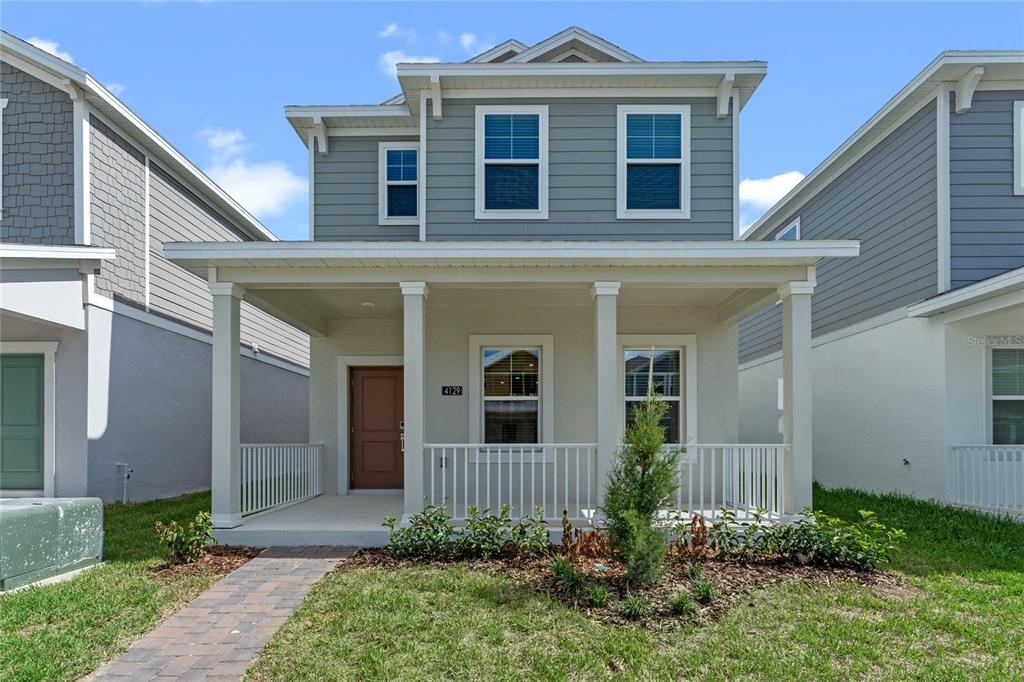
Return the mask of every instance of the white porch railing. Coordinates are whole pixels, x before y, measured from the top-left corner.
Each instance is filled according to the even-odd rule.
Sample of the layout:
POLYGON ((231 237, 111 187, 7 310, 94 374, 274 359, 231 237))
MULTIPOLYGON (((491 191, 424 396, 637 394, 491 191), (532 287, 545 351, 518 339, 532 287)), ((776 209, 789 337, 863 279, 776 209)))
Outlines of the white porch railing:
POLYGON ((1024 512, 1024 446, 992 445, 961 445, 952 447, 952 474, 953 504, 1009 513, 1024 512))
POLYGON ((241 449, 241 512, 243 516, 307 499, 321 494, 320 470, 323 446, 307 444, 242 444, 241 449))
POLYGON ((691 514, 698 513, 711 520, 719 518, 722 508, 732 510, 738 519, 748 518, 752 513, 760 509, 765 511, 765 518, 780 519, 785 509, 784 463, 789 453, 789 446, 784 444, 687 444, 679 459, 679 486, 676 503, 677 508, 691 514))
POLYGON ((511 505, 513 517, 533 513, 539 506, 546 520, 559 520, 564 509, 575 520, 590 518, 597 503, 596 486, 596 444, 540 444, 518 445, 462 444, 428 444, 423 446, 428 470, 425 479, 428 500, 431 505, 444 504, 455 520, 468 518, 470 505, 496 513, 504 503, 511 505))

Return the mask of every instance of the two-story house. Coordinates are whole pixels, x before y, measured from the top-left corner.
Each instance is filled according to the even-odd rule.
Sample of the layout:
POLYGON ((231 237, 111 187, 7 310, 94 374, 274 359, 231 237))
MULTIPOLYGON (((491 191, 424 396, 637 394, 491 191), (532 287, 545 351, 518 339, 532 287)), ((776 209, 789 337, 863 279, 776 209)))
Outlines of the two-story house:
POLYGON ((287 106, 286 117, 310 152, 310 241, 165 244, 169 260, 208 278, 214 301, 213 511, 219 539, 230 542, 381 542, 380 516, 412 514, 428 503, 445 504, 456 519, 464 518, 470 504, 494 509, 507 502, 515 515, 540 507, 553 524, 565 513, 577 520, 592 516, 624 427, 651 381, 670 406, 665 421, 668 443, 685 446, 677 507, 691 511, 766 508, 774 518, 810 504, 810 296, 821 259, 857 255, 853 241, 749 242, 738 240, 737 169, 739 114, 767 72, 763 62, 649 62, 579 28, 570 28, 531 47, 512 39, 464 63, 398 64, 401 94, 380 105, 287 106), (280 315, 310 334, 310 439, 323 447, 323 461, 266 448, 240 447, 238 340, 241 300, 280 315), (741 444, 738 437, 737 321, 781 296, 785 317, 787 439, 776 445, 741 444), (256 516, 248 514, 321 493, 314 500, 256 516))
MULTIPOLYGON (((948 52, 941 54, 749 230, 747 240, 857 239, 862 245, 859 259, 826 262, 818 269, 818 286, 812 298, 814 381, 814 477, 827 485, 903 492, 965 505, 1024 512, 1024 51, 1002 52, 948 52)), ((740 324, 741 437, 779 441, 777 391, 782 371, 780 310, 768 308, 740 324)))
MULTIPOLYGON (((160 243, 173 240, 271 242, 273 235, 88 73, 7 33, 0 33, 0 134, 2 138, 2 194, 0 212, 0 496, 99 496, 106 500, 165 497, 210 487, 212 302, 205 281, 165 260, 160 243)), ((241 313, 241 332, 234 348, 245 393, 240 406, 241 433, 250 440, 290 442, 307 440, 308 340, 306 335, 261 310, 245 304, 241 313)))

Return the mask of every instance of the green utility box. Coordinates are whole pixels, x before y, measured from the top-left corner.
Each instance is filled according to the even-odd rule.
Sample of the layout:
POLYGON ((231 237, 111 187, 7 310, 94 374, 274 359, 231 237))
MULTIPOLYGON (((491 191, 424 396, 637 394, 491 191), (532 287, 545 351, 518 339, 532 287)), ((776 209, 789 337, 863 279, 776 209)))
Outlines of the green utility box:
POLYGON ((8 590, 95 564, 102 560, 103 542, 103 506, 100 498, 16 498, 12 499, 0 499, 0 590, 8 590))

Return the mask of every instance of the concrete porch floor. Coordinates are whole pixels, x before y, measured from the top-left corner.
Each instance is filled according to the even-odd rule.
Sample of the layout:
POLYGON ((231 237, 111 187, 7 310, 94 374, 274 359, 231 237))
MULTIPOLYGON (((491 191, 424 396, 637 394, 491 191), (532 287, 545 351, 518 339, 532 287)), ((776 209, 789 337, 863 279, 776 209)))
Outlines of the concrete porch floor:
POLYGON ((339 545, 362 547, 387 545, 387 530, 382 524, 385 516, 390 515, 400 519, 403 512, 403 498, 401 494, 382 493, 377 494, 323 495, 280 509, 271 510, 245 518, 244 524, 236 528, 215 530, 214 534, 220 544, 262 547, 277 546, 339 545))

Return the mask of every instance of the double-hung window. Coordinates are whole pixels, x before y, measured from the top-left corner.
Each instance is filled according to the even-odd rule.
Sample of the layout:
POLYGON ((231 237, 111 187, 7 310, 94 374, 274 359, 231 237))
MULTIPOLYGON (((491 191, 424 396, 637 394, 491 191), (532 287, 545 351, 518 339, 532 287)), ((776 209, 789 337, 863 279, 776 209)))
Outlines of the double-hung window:
POLYGON ((648 394, 648 387, 653 386, 653 393, 658 395, 669 406, 661 422, 665 430, 665 442, 669 444, 682 444, 681 435, 685 430, 682 424, 684 418, 683 403, 681 349, 628 349, 624 349, 625 402, 625 423, 627 427, 635 422, 635 411, 648 394))
POLYGON ((379 166, 378 171, 379 183, 379 225, 409 225, 418 223, 418 160, 419 144, 414 142, 389 142, 379 142, 379 166))
POLYGON ((548 211, 547 107, 542 105, 518 106, 476 106, 475 179, 475 218, 480 219, 546 219, 548 211))
POLYGON ((991 357, 992 421, 992 443, 996 445, 1024 445, 1024 348, 993 348, 991 357))
POLYGON ((690 212, 690 109, 688 105, 619 105, 617 111, 617 217, 621 219, 688 219, 690 212))
POLYGON ((541 431, 541 349, 537 347, 486 347, 482 349, 483 377, 483 426, 484 442, 488 444, 534 444, 539 442, 541 431))

